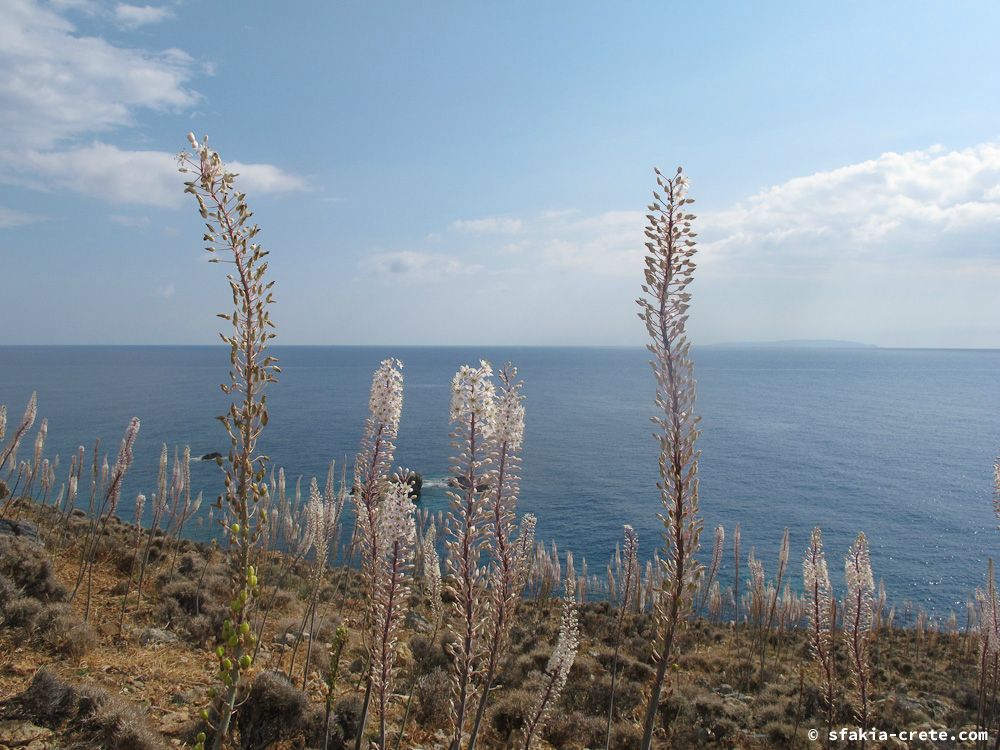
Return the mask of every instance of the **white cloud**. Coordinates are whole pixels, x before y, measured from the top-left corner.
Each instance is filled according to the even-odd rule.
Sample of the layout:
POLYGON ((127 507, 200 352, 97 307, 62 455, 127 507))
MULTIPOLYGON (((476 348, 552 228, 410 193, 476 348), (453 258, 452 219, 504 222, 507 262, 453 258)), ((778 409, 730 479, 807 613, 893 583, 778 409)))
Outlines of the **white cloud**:
POLYGON ((168 300, 173 298, 176 293, 176 285, 172 282, 170 282, 165 285, 157 288, 156 292, 156 296, 168 300))
POLYGON ((452 222, 449 228, 455 231, 473 233, 489 233, 512 234, 519 232, 523 225, 522 219, 507 217, 485 217, 487 218, 458 220, 452 222))
POLYGON ((238 173, 237 183, 243 191, 250 193, 267 194, 281 194, 301 191, 308 188, 308 183, 303 178, 289 173, 276 166, 268 164, 249 164, 237 161, 227 163, 227 168, 234 172, 238 173))
MULTIPOLYGON (((99 142, 84 147, 55 151, 0 152, 0 163, 10 170, 6 180, 37 189, 52 187, 67 189, 114 203, 168 207, 178 206, 184 203, 183 186, 184 176, 178 172, 175 154, 157 151, 134 151, 99 142)), ((241 174, 236 184, 249 194, 278 194, 302 190, 307 187, 305 181, 272 165, 232 162, 228 166, 241 174)))
MULTIPOLYGON (((986 143, 962 150, 948 150, 938 146, 919 151, 883 154, 878 158, 790 180, 767 188, 728 208, 698 214, 701 247, 700 262, 705 272, 735 274, 751 266, 757 271, 801 275, 842 268, 844 264, 901 264, 912 267, 946 257, 950 263, 976 262, 985 258, 1000 259, 1000 144, 986 143)), ((610 277, 633 275, 644 253, 645 210, 618 210, 588 216, 573 210, 545 211, 530 219, 505 218, 518 229, 517 244, 498 239, 495 246, 479 248, 495 257, 493 262, 519 263, 528 258, 540 266, 610 277)), ((494 218, 450 225, 497 226, 494 218)))
POLYGON ((177 111, 191 108, 200 98, 188 85, 194 62, 188 54, 176 49, 154 52, 118 47, 100 38, 78 35, 72 23, 52 10, 29 0, 0 0, 0 14, 5 20, 0 26, 0 127, 4 130, 6 142, 24 148, 50 148, 63 140, 133 124, 135 112, 140 109, 177 111))
POLYGON ((478 266, 464 264, 461 260, 453 256, 443 254, 412 251, 397 251, 399 252, 379 253, 366 257, 362 264, 363 269, 384 276, 391 276, 406 280, 438 280, 478 270, 478 266))
POLYGON ((133 30, 142 26, 159 23, 172 16, 172 12, 169 8, 146 5, 142 6, 120 3, 115 6, 114 13, 115 20, 122 29, 133 30))
POLYGON ((769 188, 726 210, 704 214, 700 221, 705 238, 704 257, 711 260, 767 262, 837 264, 850 260, 886 261, 942 254, 954 259, 975 257, 1000 250, 996 232, 1000 225, 1000 146, 988 142, 965 150, 947 151, 940 147, 904 153, 887 153, 871 160, 791 180, 769 188))
MULTIPOLYGON (((964 149, 931 148, 905 153, 887 153, 873 159, 781 182, 725 208, 700 212, 696 225, 700 240, 691 333, 698 342, 795 338, 849 339, 891 345, 980 345, 996 341, 995 289, 1000 273, 1000 144, 986 143, 964 149)), ((640 341, 629 301, 639 292, 645 243, 645 210, 622 210, 588 214, 570 209, 503 218, 517 235, 484 231, 471 243, 456 228, 497 230, 500 221, 491 219, 456 222, 407 252, 382 254, 368 260, 367 269, 400 276, 445 278, 475 264, 477 289, 499 289, 511 308, 526 310, 524 334, 532 339, 540 328, 573 337, 584 329, 603 340, 640 341), (559 288, 559 313, 552 311, 552 293, 559 288)), ((434 304, 430 291, 420 304, 434 304)), ((695 182, 693 197, 704 197, 695 182)))
MULTIPOLYGON (((98 10, 93 4, 67 1, 47 6, 31 0, 0 0, 0 123, 5 148, 0 153, 0 181, 42 190, 56 188, 67 189, 118 204, 173 206, 182 204, 181 183, 173 153, 154 150, 128 150, 100 141, 81 146, 80 138, 132 126, 139 112, 189 111, 201 98, 189 85, 199 66, 189 54, 176 48, 155 52, 116 46, 101 38, 79 35, 71 22, 53 8, 94 13, 98 10)), ((305 181, 272 165, 234 162, 229 166, 242 173, 240 187, 250 193, 283 193, 305 189, 305 181)), ((133 27, 160 20, 170 11, 160 7, 119 4, 113 9, 116 22, 133 27)))
POLYGON ((13 227, 35 223, 45 220, 44 216, 11 209, 0 206, 0 229, 13 227))

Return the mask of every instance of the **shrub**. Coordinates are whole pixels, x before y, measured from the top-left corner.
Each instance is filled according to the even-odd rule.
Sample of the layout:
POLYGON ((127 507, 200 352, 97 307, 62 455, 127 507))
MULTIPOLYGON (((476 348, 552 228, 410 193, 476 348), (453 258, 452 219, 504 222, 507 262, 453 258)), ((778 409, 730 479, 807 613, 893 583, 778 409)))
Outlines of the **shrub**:
POLYGON ((442 668, 436 667, 417 681, 414 692, 416 703, 414 714, 417 723, 422 727, 428 728, 444 726, 449 720, 451 709, 451 681, 447 673, 442 668))
POLYGON ((634 724, 630 723, 623 723, 613 726, 612 730, 610 746, 611 750, 638 750, 641 744, 642 734, 641 728, 634 724))
POLYGON ((272 671, 264 671, 255 679, 245 699, 241 704, 237 716, 237 722, 242 750, 263 750, 279 740, 288 739, 303 733, 304 718, 309 708, 309 702, 305 693, 295 688, 283 674, 272 671))
POLYGON ((543 727, 541 735, 545 740, 555 747, 560 748, 591 748, 600 746, 605 740, 605 722, 598 716, 585 715, 579 712, 568 712, 556 711, 543 727))
POLYGON ((84 656, 98 644, 98 637, 91 626, 76 616, 67 605, 59 604, 48 607, 45 613, 46 620, 42 637, 45 643, 53 650, 70 659, 78 659, 84 656))
POLYGON ((35 723, 52 728, 59 727, 66 723, 65 734, 79 741, 75 746, 116 748, 116 750, 164 750, 165 744, 147 725, 144 719, 133 706, 96 686, 72 686, 62 681, 47 670, 43 669, 37 672, 25 692, 16 699, 22 716, 35 723))
POLYGON ((528 718, 528 710, 533 698, 532 694, 522 689, 509 689, 502 692, 495 701, 490 712, 490 723, 499 740, 506 746, 511 746, 513 741, 522 730, 528 718))
POLYGON ((0 536, 0 575, 5 577, 26 596, 45 601, 62 601, 66 595, 66 591, 55 578, 50 559, 41 545, 22 537, 0 536))

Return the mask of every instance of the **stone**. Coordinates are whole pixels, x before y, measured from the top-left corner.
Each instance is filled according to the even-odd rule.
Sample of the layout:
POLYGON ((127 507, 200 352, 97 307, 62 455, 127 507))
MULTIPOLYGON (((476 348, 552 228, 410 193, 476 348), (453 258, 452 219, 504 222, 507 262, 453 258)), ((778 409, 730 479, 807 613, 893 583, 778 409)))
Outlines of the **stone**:
POLYGON ((11 747, 44 747, 44 741, 51 738, 54 734, 51 730, 33 724, 27 721, 10 720, 8 721, 0 721, 0 735, 11 747))
POLYGON ((179 712, 170 712, 161 717, 158 727, 160 732, 169 736, 178 735, 184 732, 190 722, 189 718, 186 714, 179 712))
POLYGON ((41 543, 36 524, 24 521, 0 519, 0 536, 9 536, 22 537, 38 543, 41 543))
POLYGON ((410 630, 425 633, 429 633, 433 631, 433 625, 425 618, 416 611, 410 610, 407 615, 404 622, 404 627, 410 630))
POLYGON ((166 630, 159 628, 148 628, 140 634, 139 641, 141 645, 151 645, 175 643, 180 640, 178 636, 166 630))
POLYGON ((175 692, 170 701, 176 705, 184 705, 196 702, 202 696, 197 690, 191 689, 175 692))

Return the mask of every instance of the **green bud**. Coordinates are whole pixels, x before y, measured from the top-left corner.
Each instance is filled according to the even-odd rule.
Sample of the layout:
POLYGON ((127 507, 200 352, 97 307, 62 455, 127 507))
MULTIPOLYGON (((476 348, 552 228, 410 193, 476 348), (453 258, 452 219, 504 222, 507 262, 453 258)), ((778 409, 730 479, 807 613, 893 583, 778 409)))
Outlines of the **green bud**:
POLYGON ((231 530, 233 534, 239 534, 240 532, 240 525, 237 523, 231 525, 231 530))
POLYGON ((207 710, 203 709, 200 713, 200 718, 206 721, 209 719, 209 714, 207 710))
POLYGON ((240 630, 241 634, 245 635, 250 632, 250 627, 249 623, 245 622, 243 622, 240 626, 240 630))
POLYGON ((240 667, 245 670, 251 666, 252 661, 250 656, 245 654, 246 655, 241 656, 240 661, 240 667))

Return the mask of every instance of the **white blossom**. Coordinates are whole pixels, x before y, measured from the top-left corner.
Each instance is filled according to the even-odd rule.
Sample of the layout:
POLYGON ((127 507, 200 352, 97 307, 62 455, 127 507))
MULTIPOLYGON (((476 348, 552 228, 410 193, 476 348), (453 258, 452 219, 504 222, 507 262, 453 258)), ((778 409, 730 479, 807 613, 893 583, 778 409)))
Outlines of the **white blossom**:
POLYGON ((369 411, 371 416, 377 424, 385 425, 393 435, 397 434, 402 410, 403 392, 402 363, 395 359, 386 359, 381 362, 380 366, 373 376, 369 402, 369 411))
POLYGON ((519 450, 523 443, 525 419, 523 399, 518 388, 511 388, 502 393, 497 400, 495 411, 495 430, 494 439, 499 443, 507 445, 510 450, 519 450))
POLYGON ((493 371, 489 362, 482 360, 478 369, 464 364, 453 377, 450 415, 452 421, 461 423, 475 421, 477 431, 486 438, 492 433, 495 417, 495 387, 492 381, 493 371))
POLYGON ((408 549, 414 545, 416 533, 413 509, 413 504, 409 495, 409 486, 403 481, 392 483, 382 506, 379 520, 380 528, 379 538, 387 549, 398 543, 400 547, 408 549))

